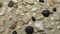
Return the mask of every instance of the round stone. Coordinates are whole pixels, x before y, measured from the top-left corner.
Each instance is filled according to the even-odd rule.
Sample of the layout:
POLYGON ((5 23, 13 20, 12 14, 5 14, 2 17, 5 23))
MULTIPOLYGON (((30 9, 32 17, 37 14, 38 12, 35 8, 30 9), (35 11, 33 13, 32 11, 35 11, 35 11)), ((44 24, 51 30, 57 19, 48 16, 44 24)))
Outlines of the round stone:
POLYGON ((54 7, 53 10, 55 13, 57 11, 56 7, 54 7))
POLYGON ((25 28, 25 32, 28 34, 32 34, 34 32, 34 28, 32 26, 28 26, 25 28))
POLYGON ((13 31, 12 34, 17 34, 17 31, 13 31))
POLYGON ((32 21, 34 21, 35 23, 36 19, 35 17, 31 17, 32 21))
POLYGON ((11 0, 8 4, 8 7, 13 7, 14 6, 14 2, 12 1, 11 0))
POLYGON ((44 17, 48 17, 50 15, 50 11, 48 10, 44 10, 43 9, 42 14, 44 17))
POLYGON ((44 0, 40 0, 38 1, 44 3, 44 0))

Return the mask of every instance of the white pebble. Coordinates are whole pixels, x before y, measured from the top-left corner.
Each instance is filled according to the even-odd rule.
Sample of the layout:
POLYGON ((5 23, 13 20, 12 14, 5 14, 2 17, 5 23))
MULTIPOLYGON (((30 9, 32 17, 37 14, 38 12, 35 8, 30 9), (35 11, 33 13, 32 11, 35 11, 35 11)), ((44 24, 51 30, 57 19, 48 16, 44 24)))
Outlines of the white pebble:
POLYGON ((42 21, 38 21, 35 23, 35 27, 38 29, 36 30, 43 30, 44 29, 44 25, 42 21))
POLYGON ((37 11, 39 9, 35 7, 30 10, 32 11, 37 11))
POLYGON ((15 0, 11 0, 15 3, 19 2, 16 0, 15 0))
POLYGON ((35 0, 22 0, 25 2, 29 4, 34 4, 35 0))
POLYGON ((22 18, 23 22, 28 23, 29 23, 29 19, 30 21, 29 17, 24 17, 22 18))

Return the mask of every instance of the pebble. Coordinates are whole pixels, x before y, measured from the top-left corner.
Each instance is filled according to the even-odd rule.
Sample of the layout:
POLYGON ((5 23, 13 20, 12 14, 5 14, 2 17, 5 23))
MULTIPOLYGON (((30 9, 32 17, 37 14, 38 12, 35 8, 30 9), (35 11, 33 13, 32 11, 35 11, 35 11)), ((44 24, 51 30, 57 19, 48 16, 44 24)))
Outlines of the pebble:
POLYGON ((13 24, 9 25, 10 30, 11 29, 14 29, 16 26, 16 24, 13 24))
POLYGON ((4 23, 2 22, 0 22, 0 27, 3 27, 4 25, 4 23))
POLYGON ((26 16, 27 17, 23 17, 22 19, 24 23, 29 23, 30 18, 26 16))
POLYGON ((7 27, 6 32, 10 33, 12 30, 8 28, 7 27))
POLYGON ((57 26, 57 30, 60 30, 60 26, 57 26))
POLYGON ((12 34, 17 34, 17 31, 13 31, 12 34))
POLYGON ((19 6, 16 4, 14 4, 14 8, 17 8, 19 6))
POLYGON ((44 0, 40 0, 38 1, 44 3, 44 0))
POLYGON ((53 14, 53 16, 51 16, 52 19, 58 21, 59 19, 59 18, 58 14, 53 14))
POLYGON ((39 30, 44 30, 44 26, 43 21, 37 21, 35 24, 36 29, 39 30))
POLYGON ((25 2, 29 4, 34 4, 35 0, 22 0, 25 2))
POLYGON ((12 1, 11 0, 8 4, 8 7, 13 7, 14 6, 14 2, 12 1))
POLYGON ((21 29, 21 26, 17 26, 16 29, 19 30, 21 29))
POLYGON ((44 10, 43 9, 42 14, 44 17, 48 17, 50 15, 50 11, 48 10, 44 10))
POLYGON ((36 18, 32 16, 31 18, 34 23, 36 20, 36 18))
POLYGON ((0 11, 0 16, 3 16, 5 13, 5 11, 0 11))
POLYGON ((3 16, 1 19, 2 22, 4 22, 8 19, 7 18, 3 16))
POLYGON ((15 0, 11 0, 15 3, 19 2, 16 0, 15 0))
POLYGON ((30 10, 34 12, 35 12, 39 9, 35 7, 30 10))
POLYGON ((0 0, 0 9, 3 5, 3 4, 0 0))
POLYGON ((56 7, 54 7, 53 10, 55 13, 57 11, 56 7))
POLYGON ((25 28, 25 32, 28 34, 32 34, 34 32, 34 28, 32 26, 28 26, 25 28))
POLYGON ((2 28, 0 31, 0 33, 3 33, 5 29, 6 28, 2 28))

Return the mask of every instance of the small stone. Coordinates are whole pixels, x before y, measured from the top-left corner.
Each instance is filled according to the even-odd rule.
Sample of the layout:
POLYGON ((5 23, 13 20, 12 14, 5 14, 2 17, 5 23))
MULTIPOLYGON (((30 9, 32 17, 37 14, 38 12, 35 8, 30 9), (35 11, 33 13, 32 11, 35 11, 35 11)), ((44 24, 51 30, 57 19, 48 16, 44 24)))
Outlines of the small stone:
POLYGON ((17 8, 19 6, 16 4, 14 4, 14 8, 17 8))
POLYGON ((39 16, 38 15, 37 20, 40 20, 44 18, 43 16, 39 16))
POLYGON ((22 0, 25 2, 29 4, 34 4, 35 0, 22 0))
POLYGON ((48 17, 50 15, 50 11, 48 10, 44 10, 43 9, 42 14, 44 17, 48 17))
POLYGON ((54 7, 53 10, 55 13, 57 11, 56 7, 54 7))
POLYGON ((8 28, 5 30, 9 33, 13 30, 10 29, 8 28))
POLYGON ((8 4, 8 7, 13 7, 14 6, 14 2, 12 1, 11 0, 8 4))
POLYGON ((3 4, 0 0, 0 8, 1 8, 3 4))
POLYGON ((40 30, 44 30, 44 26, 43 21, 37 21, 35 24, 36 29, 39 31, 40 30))
POLYGON ((44 3, 44 0, 40 0, 38 1, 44 3))
POLYGON ((6 17, 2 17, 1 20, 3 22, 5 22, 7 20, 6 17))
POLYGON ((28 34, 32 34, 34 32, 34 28, 32 26, 28 26, 25 28, 25 32, 28 34))
POLYGON ((0 31, 0 33, 3 33, 5 29, 3 27, 0 31))
POLYGON ((19 2, 16 0, 15 0, 11 0, 15 3, 19 2))
POLYGON ((0 27, 4 26, 4 23, 2 22, 0 22, 0 27))
POLYGON ((16 29, 19 30, 21 29, 21 26, 17 26, 16 29))
POLYGON ((14 29, 16 26, 16 24, 13 24, 9 26, 10 29, 14 29))
POLYGON ((26 23, 26 24, 29 23, 30 18, 28 17, 24 17, 23 16, 22 21, 26 23))
POLYGON ((39 9, 35 7, 30 10, 35 12, 39 9))
POLYGON ((17 31, 13 31, 12 34, 17 34, 17 31))
POLYGON ((57 26, 57 29, 60 30, 60 26, 57 26))
POLYGON ((32 16, 31 18, 34 23, 36 20, 36 18, 32 16))
POLYGON ((0 16, 3 16, 5 13, 5 11, 0 11, 0 16))

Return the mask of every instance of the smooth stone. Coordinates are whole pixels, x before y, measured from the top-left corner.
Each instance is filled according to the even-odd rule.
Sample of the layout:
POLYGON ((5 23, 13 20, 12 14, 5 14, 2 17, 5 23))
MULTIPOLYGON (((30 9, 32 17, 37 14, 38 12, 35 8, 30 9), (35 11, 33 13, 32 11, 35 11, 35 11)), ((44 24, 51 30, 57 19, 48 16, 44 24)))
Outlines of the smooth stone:
POLYGON ((13 7, 14 6, 14 2, 12 1, 11 0, 8 4, 8 7, 13 7))
POLYGON ((0 16, 4 15, 5 13, 6 12, 2 10, 1 12, 0 10, 0 16))
POLYGON ((22 0, 25 2, 29 4, 34 4, 35 0, 22 0))
POLYGON ((28 26, 25 28, 25 32, 28 34, 32 34, 34 32, 34 28, 32 26, 28 26))
POLYGON ((57 29, 60 30, 60 26, 57 26, 57 29))
POLYGON ((2 28, 0 31, 2 34, 4 32, 5 28, 2 28))
POLYGON ((16 0, 15 0, 11 0, 15 3, 19 2, 16 0))
POLYGON ((43 21, 37 21, 36 23, 35 21, 35 26, 37 30, 44 30, 44 26, 43 21))
POLYGON ((4 26, 3 22, 0 22, 0 27, 4 26))
POLYGON ((34 12, 35 12, 39 9, 35 7, 30 10, 34 12))
POLYGON ((22 20, 24 23, 29 23, 30 18, 26 16, 27 17, 23 17, 22 20))
POLYGON ((17 34, 17 31, 13 31, 12 34, 17 34))

